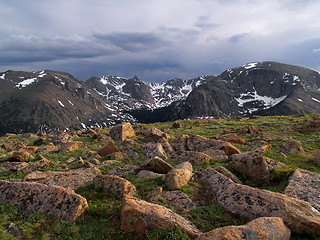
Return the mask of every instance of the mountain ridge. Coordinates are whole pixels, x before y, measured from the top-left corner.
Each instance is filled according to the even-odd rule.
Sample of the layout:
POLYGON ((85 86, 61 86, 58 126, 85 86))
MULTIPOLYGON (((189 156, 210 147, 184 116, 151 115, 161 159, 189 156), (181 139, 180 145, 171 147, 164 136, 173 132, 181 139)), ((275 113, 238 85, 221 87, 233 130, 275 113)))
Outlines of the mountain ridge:
POLYGON ((274 62, 257 62, 226 70, 218 76, 202 76, 187 80, 175 78, 161 83, 151 83, 143 82, 136 76, 130 79, 112 76, 93 77, 84 82, 78 80, 68 73, 49 70, 34 72, 13 71, 9 70, 0 74, 0 135, 8 132, 47 131, 72 128, 77 129, 92 127, 106 127, 121 122, 135 122, 149 123, 161 121, 170 121, 187 118, 210 117, 246 117, 254 115, 288 115, 320 112, 320 73, 307 68, 274 62))

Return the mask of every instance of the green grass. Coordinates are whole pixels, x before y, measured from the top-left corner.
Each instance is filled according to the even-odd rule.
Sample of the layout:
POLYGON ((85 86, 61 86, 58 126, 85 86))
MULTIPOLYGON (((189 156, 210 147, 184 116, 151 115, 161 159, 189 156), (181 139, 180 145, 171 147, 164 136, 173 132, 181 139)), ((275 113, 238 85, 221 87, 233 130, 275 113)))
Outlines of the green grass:
POLYGON ((198 207, 190 211, 190 217, 195 225, 201 230, 204 232, 207 232, 216 228, 218 228, 231 225, 240 225, 244 224, 248 222, 248 219, 242 218, 237 218, 232 216, 225 213, 221 205, 219 204, 214 204, 216 205, 202 206, 198 207))
MULTIPOLYGON (((255 119, 243 118, 180 120, 181 128, 172 128, 172 122, 142 125, 146 128, 156 127, 166 132, 172 136, 170 143, 183 134, 191 135, 196 134, 207 137, 221 138, 227 136, 226 132, 235 133, 246 141, 245 145, 234 144, 243 152, 252 150, 264 144, 271 144, 273 149, 264 155, 282 163, 286 163, 286 167, 278 168, 273 171, 270 183, 251 181, 233 170, 244 184, 276 192, 282 192, 287 185, 289 177, 295 169, 301 168, 320 173, 320 166, 313 161, 316 151, 320 149, 320 141, 319 130, 313 130, 309 127, 317 126, 319 115, 309 114, 298 116, 283 116, 263 117, 255 119), (304 149, 305 153, 285 153, 286 157, 282 155, 282 145, 291 140, 299 140, 304 149), (249 125, 258 128, 258 133, 249 134, 246 129, 249 125), (263 135, 266 140, 254 146, 255 140, 263 135)), ((189 239, 187 235, 179 229, 174 229, 170 231, 161 231, 153 229, 143 236, 124 232, 120 230, 121 201, 113 196, 93 189, 93 185, 88 185, 75 191, 87 199, 89 207, 88 212, 74 223, 56 220, 44 214, 25 215, 19 210, 6 204, 0 204, 0 239, 14 239, 11 234, 6 232, 6 228, 11 222, 16 224, 22 232, 24 239, 128 239, 136 240, 141 239, 189 239)), ((203 231, 207 231, 224 226, 245 224, 248 220, 225 213, 219 204, 206 205, 201 196, 201 182, 191 181, 180 190, 194 200, 197 207, 184 215, 194 222, 197 227, 203 231)), ((86 161, 90 160, 83 152, 88 151, 97 151, 105 144, 107 140, 97 140, 90 137, 77 137, 73 140, 83 142, 79 149, 62 154, 58 151, 47 153, 40 153, 46 158, 58 165, 64 163, 71 157, 81 156, 86 161)), ((135 174, 131 172, 125 178, 138 188, 135 196, 145 200, 149 192, 160 186, 166 191, 166 186, 160 178, 146 180, 137 178, 135 174)), ((146 161, 143 157, 144 151, 139 148, 138 144, 134 144, 134 149, 139 155, 138 159, 127 157, 100 169, 103 174, 116 167, 123 167, 127 165, 139 165, 146 161)), ((26 138, 22 135, 15 135, 5 138, 0 138, 0 146, 4 144, 12 144, 23 141, 27 146, 32 146, 37 137, 26 138)), ((13 173, 0 167, 0 179, 22 179, 26 173, 13 173)), ((194 167, 192 172, 196 173, 208 167, 224 166, 231 170, 227 165, 228 161, 214 161, 207 165, 194 167)), ((292 239, 319 239, 319 236, 301 235, 293 234, 292 239)), ((9 157, 9 153, 0 147, 0 161, 9 157)), ((175 211, 162 197, 156 202, 175 211)), ((98 133, 107 134, 111 128, 95 129, 98 133)), ((133 139, 141 143, 145 140, 141 134, 133 139)), ((100 161, 109 160, 108 156, 100 159, 100 161)), ((114 143, 120 148, 121 142, 114 143)), ((40 158, 35 155, 35 161, 40 158)), ((174 166, 178 163, 169 163, 174 166)), ((138 125, 133 127, 139 129, 138 125)))

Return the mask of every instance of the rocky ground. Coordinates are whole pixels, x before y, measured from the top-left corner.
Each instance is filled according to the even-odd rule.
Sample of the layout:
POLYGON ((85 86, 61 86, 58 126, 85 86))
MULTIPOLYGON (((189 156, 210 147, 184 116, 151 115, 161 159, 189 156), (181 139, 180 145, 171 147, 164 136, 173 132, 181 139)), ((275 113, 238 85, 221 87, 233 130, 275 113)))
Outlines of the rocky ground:
POLYGON ((320 136, 320 115, 314 115, 189 120, 145 125, 141 124, 133 125, 125 123, 109 128, 90 129, 73 132, 57 132, 53 134, 6 134, 0 141, 0 239, 206 239, 320 239, 320 136))

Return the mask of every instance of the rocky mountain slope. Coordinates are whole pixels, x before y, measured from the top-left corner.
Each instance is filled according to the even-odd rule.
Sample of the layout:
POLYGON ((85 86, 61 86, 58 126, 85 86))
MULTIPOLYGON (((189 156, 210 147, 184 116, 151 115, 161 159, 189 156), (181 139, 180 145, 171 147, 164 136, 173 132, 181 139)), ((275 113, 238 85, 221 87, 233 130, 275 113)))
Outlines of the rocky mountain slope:
POLYGON ((136 77, 129 79, 113 76, 104 76, 102 77, 93 77, 84 82, 87 86, 94 90, 104 99, 111 102, 113 107, 120 111, 142 109, 154 109, 167 106, 174 102, 186 99, 187 97, 193 89, 207 82, 210 77, 206 76, 202 76, 197 78, 188 80, 174 79, 165 82, 157 83, 149 83, 141 81, 138 77, 136 77))
POLYGON ((116 125, 111 128, 100 128, 63 132, 59 131, 48 134, 7 134, 0 139, 0 239, 130 239, 134 240, 191 239, 201 240, 208 239, 271 239, 275 240, 320 239, 320 161, 319 142, 320 114, 305 115, 241 118, 183 120, 145 125, 127 123, 116 125))
POLYGON ((272 62, 262 62, 260 63, 252 63, 233 69, 227 70, 206 84, 198 88, 190 94, 185 102, 180 106, 179 117, 218 116, 239 116, 262 115, 287 115, 307 113, 320 113, 320 75, 319 73, 306 68, 272 62))
POLYGON ((27 132, 48 131, 51 129, 56 129, 79 128, 87 126, 104 126, 118 122, 132 120, 125 115, 118 113, 104 101, 93 91, 69 74, 55 71, 27 72, 8 71, 0 74, 0 135, 9 132, 27 132))
POLYGON ((287 115, 320 112, 320 73, 306 68, 273 62, 260 62, 258 63, 250 63, 240 67, 227 70, 218 76, 203 76, 189 80, 175 79, 160 83, 146 83, 136 77, 129 79, 114 76, 92 77, 83 83, 77 80, 69 74, 53 71, 47 71, 31 73, 8 71, 0 74, 0 133, 46 130, 50 129, 83 128, 90 126, 107 126, 124 121, 129 122, 140 122, 147 123, 188 118, 207 117, 228 117, 262 115, 287 115))

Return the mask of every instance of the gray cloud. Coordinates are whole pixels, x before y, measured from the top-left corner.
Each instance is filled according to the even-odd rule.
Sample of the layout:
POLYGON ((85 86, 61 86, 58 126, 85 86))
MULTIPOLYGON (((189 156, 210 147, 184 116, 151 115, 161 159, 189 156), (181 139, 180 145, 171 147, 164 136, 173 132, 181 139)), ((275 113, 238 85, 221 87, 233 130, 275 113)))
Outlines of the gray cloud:
POLYGON ((189 78, 201 75, 218 74, 225 69, 242 65, 247 62, 269 60, 301 65, 320 70, 319 51, 320 22, 318 20, 318 11, 320 4, 319 0, 256 0, 198 0, 128 1, 97 0, 93 2, 82 0, 31 1, 14 0, 0 2, 0 72, 9 69, 34 71, 32 70, 52 69, 66 71, 83 80, 93 75, 113 74, 128 77, 137 75, 144 81, 163 81, 174 77, 189 78))
POLYGON ((120 48, 126 51, 139 51, 157 48, 165 46, 169 46, 170 42, 161 38, 161 37, 154 33, 128 32, 116 32, 112 33, 96 33, 92 36, 102 42, 105 42, 120 48))

